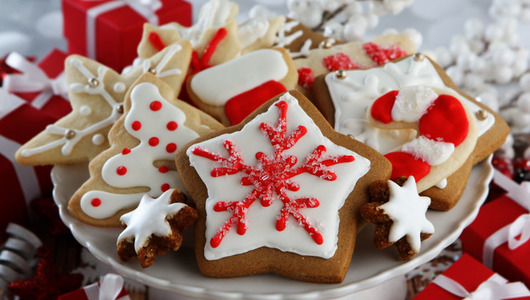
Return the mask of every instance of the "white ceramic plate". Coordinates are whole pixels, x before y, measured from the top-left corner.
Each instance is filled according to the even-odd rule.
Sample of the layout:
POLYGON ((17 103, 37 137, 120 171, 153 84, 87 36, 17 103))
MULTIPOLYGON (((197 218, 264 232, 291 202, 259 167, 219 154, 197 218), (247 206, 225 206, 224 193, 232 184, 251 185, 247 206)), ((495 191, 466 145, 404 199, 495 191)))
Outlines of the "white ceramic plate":
POLYGON ((229 279, 218 279, 205 277, 201 275, 196 265, 193 250, 189 247, 183 246, 179 251, 158 257, 156 263, 150 268, 142 269, 136 260, 124 263, 117 257, 115 245, 120 229, 98 228, 81 223, 70 214, 67 208, 67 201, 74 192, 88 177, 87 164, 55 166, 52 172, 52 178, 55 185, 54 198, 59 207, 62 220, 69 227, 75 238, 97 258, 113 267, 120 274, 148 285, 173 292, 184 296, 211 299, 303 299, 303 300, 340 297, 380 284, 394 277, 401 275, 434 258, 446 247, 459 237, 461 232, 476 216, 480 207, 488 193, 488 185, 494 172, 489 158, 473 168, 467 187, 459 203, 449 212, 428 211, 428 219, 435 225, 436 233, 422 244, 421 252, 412 259, 405 262, 396 260, 397 254, 393 248, 382 250, 375 249, 372 242, 373 229, 365 229, 359 234, 355 251, 348 274, 342 284, 316 284, 294 281, 274 275, 259 275, 229 279))

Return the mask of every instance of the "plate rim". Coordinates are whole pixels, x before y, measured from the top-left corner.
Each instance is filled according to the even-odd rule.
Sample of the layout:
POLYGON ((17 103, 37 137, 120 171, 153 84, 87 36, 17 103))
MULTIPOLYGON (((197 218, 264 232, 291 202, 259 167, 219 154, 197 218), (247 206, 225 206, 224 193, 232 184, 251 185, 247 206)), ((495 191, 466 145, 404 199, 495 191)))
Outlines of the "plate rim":
POLYGON ((472 222, 476 217, 489 192, 488 186, 493 177, 493 167, 491 163, 492 155, 478 163, 474 168, 479 166, 484 168, 479 179, 481 195, 477 195, 468 215, 455 224, 455 229, 438 243, 431 248, 412 259, 402 264, 380 272, 365 279, 342 286, 331 287, 325 290, 284 294, 277 293, 263 294, 253 294, 245 292, 236 292, 218 291, 206 288, 183 285, 176 285, 168 280, 160 278, 134 270, 122 264, 106 254, 83 238, 75 228, 82 223, 69 213, 68 208, 59 201, 59 196, 58 169, 66 165, 55 165, 50 173, 54 187, 52 194, 55 202, 59 208, 59 212, 61 219, 70 230, 75 239, 99 260, 107 264, 121 275, 138 281, 146 285, 172 292, 183 296, 200 297, 214 297, 226 299, 249 299, 272 300, 289 300, 302 299, 306 300, 319 299, 323 297, 341 297, 373 287, 393 278, 402 275, 420 265, 433 259, 445 248, 455 241, 460 235, 464 228, 472 222))

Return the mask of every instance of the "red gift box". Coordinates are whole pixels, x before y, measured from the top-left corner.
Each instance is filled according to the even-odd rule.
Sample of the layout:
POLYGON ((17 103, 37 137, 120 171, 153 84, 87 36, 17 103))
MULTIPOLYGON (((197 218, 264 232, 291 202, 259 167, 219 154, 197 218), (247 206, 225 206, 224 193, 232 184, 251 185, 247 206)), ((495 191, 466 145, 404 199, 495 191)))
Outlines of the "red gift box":
POLYGON ((50 174, 51 167, 33 166, 21 166, 16 163, 14 156, 19 147, 41 131, 49 124, 55 122, 54 118, 28 104, 23 100, 14 95, 10 94, 5 89, 0 89, 0 171, 0 190, 2 190, 2 198, 0 202, 0 241, 5 239, 4 230, 9 222, 20 223, 26 223, 28 216, 28 205, 30 201, 42 195, 50 194, 52 189, 50 174))
POLYGON ((469 254, 511 281, 521 281, 530 287, 530 241, 527 241, 530 230, 530 215, 528 209, 530 205, 530 183, 524 183, 520 185, 496 171, 494 179, 497 184, 510 192, 482 206, 475 221, 464 230, 460 238, 463 245, 463 251, 469 254), (523 238, 518 240, 514 238, 522 233, 523 238), (506 184, 511 185, 506 188, 506 184))
POLYGON ((58 300, 94 300, 103 299, 126 300, 131 300, 126 290, 123 286, 123 279, 121 276, 114 274, 108 274, 100 278, 100 282, 92 284, 80 289, 65 294, 58 297, 58 300), (102 292, 106 297, 99 297, 102 292))
POLYGON ((9 66, 18 71, 18 74, 9 74, 4 77, 3 87, 30 103, 35 107, 58 119, 71 112, 71 106, 68 100, 66 81, 64 75, 64 62, 67 56, 65 52, 55 49, 35 65, 19 54, 13 52, 7 57, 6 62, 9 66))
POLYGON ((177 22, 185 26, 190 26, 192 19, 192 7, 189 2, 181 0, 150 0, 148 4, 161 4, 161 7, 153 6, 143 6, 141 0, 63 0, 62 5, 64 24, 64 34, 68 42, 68 49, 69 53, 81 54, 98 61, 114 69, 119 72, 126 66, 131 64, 137 55, 137 46, 141 40, 143 25, 146 21, 160 25, 170 22, 177 22))
POLYGON ((463 256, 444 272, 434 279, 433 283, 430 284, 413 299, 418 300, 430 300, 435 299, 439 300, 450 299, 461 299, 465 297, 472 299, 490 300, 497 299, 530 299, 530 292, 522 282, 512 283, 507 283, 506 279, 495 273, 467 254, 463 254, 463 256))

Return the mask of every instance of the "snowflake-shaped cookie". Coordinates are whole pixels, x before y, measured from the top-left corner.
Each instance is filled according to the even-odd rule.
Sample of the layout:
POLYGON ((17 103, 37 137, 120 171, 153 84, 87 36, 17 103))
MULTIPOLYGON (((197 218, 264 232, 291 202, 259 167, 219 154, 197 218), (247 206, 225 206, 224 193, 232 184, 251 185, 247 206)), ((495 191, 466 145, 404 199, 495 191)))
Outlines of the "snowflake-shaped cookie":
POLYGON ((185 195, 178 190, 170 189, 157 198, 152 198, 148 195, 144 195, 136 209, 124 215, 119 218, 126 227, 124 231, 118 236, 118 248, 117 252, 120 258, 125 261, 137 255, 143 268, 153 265, 157 255, 164 254, 170 250, 175 251, 179 249, 182 242, 182 236, 181 231, 194 223, 198 216, 195 210, 183 203, 185 199, 185 195))
POLYGON ((369 162, 357 154, 334 144, 321 133, 319 129, 298 105, 296 98, 287 93, 266 112, 247 124, 240 132, 222 136, 191 146, 187 151, 190 161, 208 188, 206 236, 208 241, 205 247, 205 258, 217 259, 265 246, 305 255, 312 255, 327 258, 332 257, 336 249, 338 222, 337 213, 359 178, 369 170, 369 162))
POLYGON ((376 247, 382 249, 394 244, 398 249, 400 259, 408 259, 420 251, 421 241, 431 236, 434 232, 434 226, 426 217, 426 212, 431 202, 429 197, 419 196, 418 194, 414 177, 409 178, 401 177, 393 181, 384 182, 380 181, 372 183, 369 191, 372 202, 363 205, 361 212, 362 217, 368 221, 376 225, 374 241, 376 247))

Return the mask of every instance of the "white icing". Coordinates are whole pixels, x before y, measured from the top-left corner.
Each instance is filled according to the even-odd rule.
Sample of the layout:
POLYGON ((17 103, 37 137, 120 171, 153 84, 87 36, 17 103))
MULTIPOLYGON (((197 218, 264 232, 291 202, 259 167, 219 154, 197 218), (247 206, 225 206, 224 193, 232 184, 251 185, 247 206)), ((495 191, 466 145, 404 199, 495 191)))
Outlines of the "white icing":
POLYGON ((118 242, 124 239, 130 238, 134 238, 134 247, 137 254, 146 243, 151 235, 163 237, 170 235, 172 231, 169 223, 166 218, 179 212, 186 205, 182 203, 171 203, 171 196, 174 190, 170 189, 157 198, 152 198, 147 195, 143 196, 137 208, 130 212, 121 216, 120 219, 126 226, 124 230, 118 237, 118 242))
POLYGON ((232 8, 235 4, 233 2, 226 0, 211 0, 201 7, 201 9, 197 23, 190 27, 182 27, 176 23, 172 23, 162 26, 162 28, 171 28, 175 29, 179 32, 182 39, 189 40, 193 47, 197 46, 203 38, 206 30, 210 28, 216 28, 224 26, 227 22, 232 12, 232 8))
POLYGON ((395 101, 391 114, 394 121, 401 121, 413 123, 418 121, 431 105, 438 96, 436 92, 430 88, 421 86, 419 87, 407 87, 400 90, 397 95, 395 101))
POLYGON ((311 51, 312 41, 311 39, 306 39, 299 51, 300 52, 289 52, 292 58, 305 57, 309 56, 311 51))
POLYGON ((403 145, 402 151, 413 155, 414 157, 419 158, 426 162, 431 166, 439 165, 445 162, 453 153, 455 149, 454 144, 445 142, 435 141, 427 138, 423 136, 419 136, 418 138, 411 141, 403 145))
POLYGON ((238 38, 240 42, 243 49, 251 45, 266 34, 269 28, 269 22, 266 18, 262 17, 255 17, 240 26, 238 30, 238 38))
POLYGON ((204 102, 212 105, 223 106, 231 98, 241 93, 256 87, 268 81, 273 80, 279 81, 285 77, 289 70, 281 52, 276 50, 268 49, 263 49, 252 52, 230 61, 207 69, 195 75, 191 82, 191 87, 194 93, 204 102))
POLYGON ((402 187, 392 181, 388 181, 390 192, 390 197, 389 201, 378 207, 388 215, 393 222, 389 234, 389 241, 393 243, 405 236, 412 249, 416 252, 420 250, 421 242, 421 233, 434 234, 434 226, 426 217, 426 213, 431 201, 429 197, 419 196, 414 179, 411 175, 402 187))
POLYGON ((122 93, 126 91, 126 85, 122 82, 118 82, 114 84, 113 88, 114 92, 118 93, 122 93))
POLYGON ((102 145, 105 141, 105 137, 101 134, 96 134, 92 137, 92 141, 94 145, 102 145))
POLYGON ((80 111, 79 109, 81 115, 86 116, 90 115, 92 112, 92 110, 90 106, 84 105, 80 107, 80 111))
POLYGON ((293 28, 299 25, 299 22, 295 21, 291 21, 286 23, 279 29, 275 41, 275 46, 282 47, 284 47, 290 45, 293 41, 297 39, 303 35, 303 31, 301 30, 296 31, 288 35, 287 36, 287 32, 291 31, 293 28))
MULTIPOLYGON (((131 93, 131 110, 127 113, 124 123, 125 129, 134 137, 140 140, 140 144, 125 154, 117 154, 105 162, 102 169, 102 179, 111 186, 119 188, 146 187, 150 190, 146 193, 153 197, 157 197, 163 192, 162 186, 179 189, 185 191, 177 172, 172 167, 164 173, 154 166, 154 161, 169 161, 173 164, 175 151, 166 151, 168 145, 174 144, 177 148, 198 137, 197 133, 185 126, 186 116, 181 110, 163 98, 156 86, 150 83, 144 82, 134 87, 131 93), (159 110, 151 110, 150 106, 154 100, 158 101, 162 104, 159 110), (167 128, 168 122, 175 122, 179 126, 172 131, 167 128), (154 137, 158 138, 158 142, 155 146, 150 145, 150 139, 154 137), (140 122, 142 127, 138 130, 134 130, 133 123, 140 122), (126 172, 121 175, 117 172, 119 167, 126 167, 126 172)), ((82 209, 88 215, 94 218, 98 218, 99 210, 104 209, 104 205, 94 206, 88 205, 82 209)), ((122 196, 112 194, 100 199, 102 203, 111 202, 122 196)), ((128 201, 122 205, 131 205, 128 201)), ((91 198, 85 201, 91 202, 91 198)))
POLYGON ((144 194, 143 193, 127 194, 117 194, 96 190, 87 192, 83 195, 80 202, 80 206, 83 212, 84 212, 89 216, 96 219, 103 219, 111 217, 116 214, 119 210, 123 209, 132 208, 136 206, 144 194), (101 204, 96 208, 92 205, 92 201, 97 198, 101 200, 101 204))
POLYGON ((151 65, 153 64, 152 60, 154 57, 149 58, 142 61, 143 71, 145 73, 149 71, 153 67, 155 71, 155 75, 160 78, 168 77, 170 76, 183 74, 182 73, 181 69, 175 68, 164 70, 170 61, 174 56, 177 53, 183 48, 180 44, 172 44, 162 58, 158 64, 154 67, 151 65))
POLYGON ((270 157, 274 152, 269 139, 258 127, 263 122, 276 126, 279 116, 279 109, 274 105, 245 125, 241 131, 220 136, 191 146, 187 151, 191 164, 196 170, 208 189, 208 198, 206 202, 206 232, 205 259, 214 260, 259 248, 263 246, 300 254, 329 258, 333 256, 337 247, 339 219, 338 210, 343 206, 345 199, 353 189, 358 179, 365 175, 370 167, 370 161, 351 151, 335 144, 325 137, 313 121, 298 104, 296 99, 287 93, 279 99, 287 102, 287 134, 291 134, 300 125, 307 127, 307 134, 298 140, 293 147, 283 153, 297 157, 296 167, 304 163, 306 156, 312 153, 318 145, 324 145, 327 150, 325 156, 352 155, 356 158, 353 162, 338 164, 329 167, 337 174, 336 181, 328 181, 316 176, 305 173, 293 177, 289 180, 300 185, 299 191, 286 191, 289 197, 298 198, 313 197, 321 201, 318 207, 301 209, 303 213, 311 223, 323 236, 323 244, 317 245, 309 235, 291 216, 284 231, 277 231, 275 225, 279 212, 283 206, 277 195, 273 194, 273 200, 270 206, 264 207, 257 201, 247 210, 247 232, 243 235, 238 235, 233 225, 218 247, 212 248, 209 242, 219 229, 232 215, 228 212, 215 212, 213 208, 214 204, 221 201, 231 201, 244 200, 254 187, 241 185, 242 172, 226 176, 212 177, 210 173, 214 167, 219 167, 219 164, 205 158, 192 154, 193 149, 199 147, 227 158, 227 151, 223 146, 223 142, 228 139, 236 145, 245 164, 259 168, 255 154, 260 151, 270 157))
POLYGON ((435 185, 435 187, 440 188, 438 189, 442 189, 446 188, 448 183, 447 178, 444 179, 435 185))
MULTIPOLYGON (((61 153, 66 156, 71 154, 73 147, 82 139, 90 135, 115 123, 121 114, 116 109, 111 109, 111 114, 104 119, 94 123, 83 129, 71 129, 63 128, 54 124, 46 126, 46 131, 51 134, 63 136, 59 139, 32 149, 25 149, 21 151, 21 155, 26 157, 41 153, 62 145, 61 153), (76 134, 73 138, 67 139, 65 135, 69 129, 76 134)), ((94 76, 83 64, 81 60, 74 58, 70 60, 70 64, 78 70, 86 79, 86 83, 72 83, 69 88, 72 93, 85 93, 93 95, 100 95, 111 108, 117 107, 118 102, 106 91, 105 80, 105 76, 109 69, 106 67, 100 66, 98 69, 98 77, 94 76), (98 84, 94 86, 90 86, 87 81, 91 78, 97 78, 98 84)))
MULTIPOLYGON (((481 108, 445 85, 429 60, 417 61, 411 56, 395 63, 387 63, 384 67, 364 70, 354 70, 346 71, 346 78, 338 79, 333 72, 324 77, 335 109, 335 130, 345 134, 352 134, 357 139, 365 143, 384 154, 397 149, 416 135, 414 131, 401 130, 403 133, 397 136, 388 131, 375 128, 367 122, 367 116, 366 111, 375 100, 390 90, 396 90, 411 86, 429 86, 454 95, 468 106, 473 113, 481 109, 481 108), (350 132, 347 127, 356 129, 355 133, 350 132), (357 126, 352 124, 357 122, 357 126)), ((495 121, 493 116, 489 115, 487 119, 483 121, 477 120, 479 136, 491 128, 495 121)))

